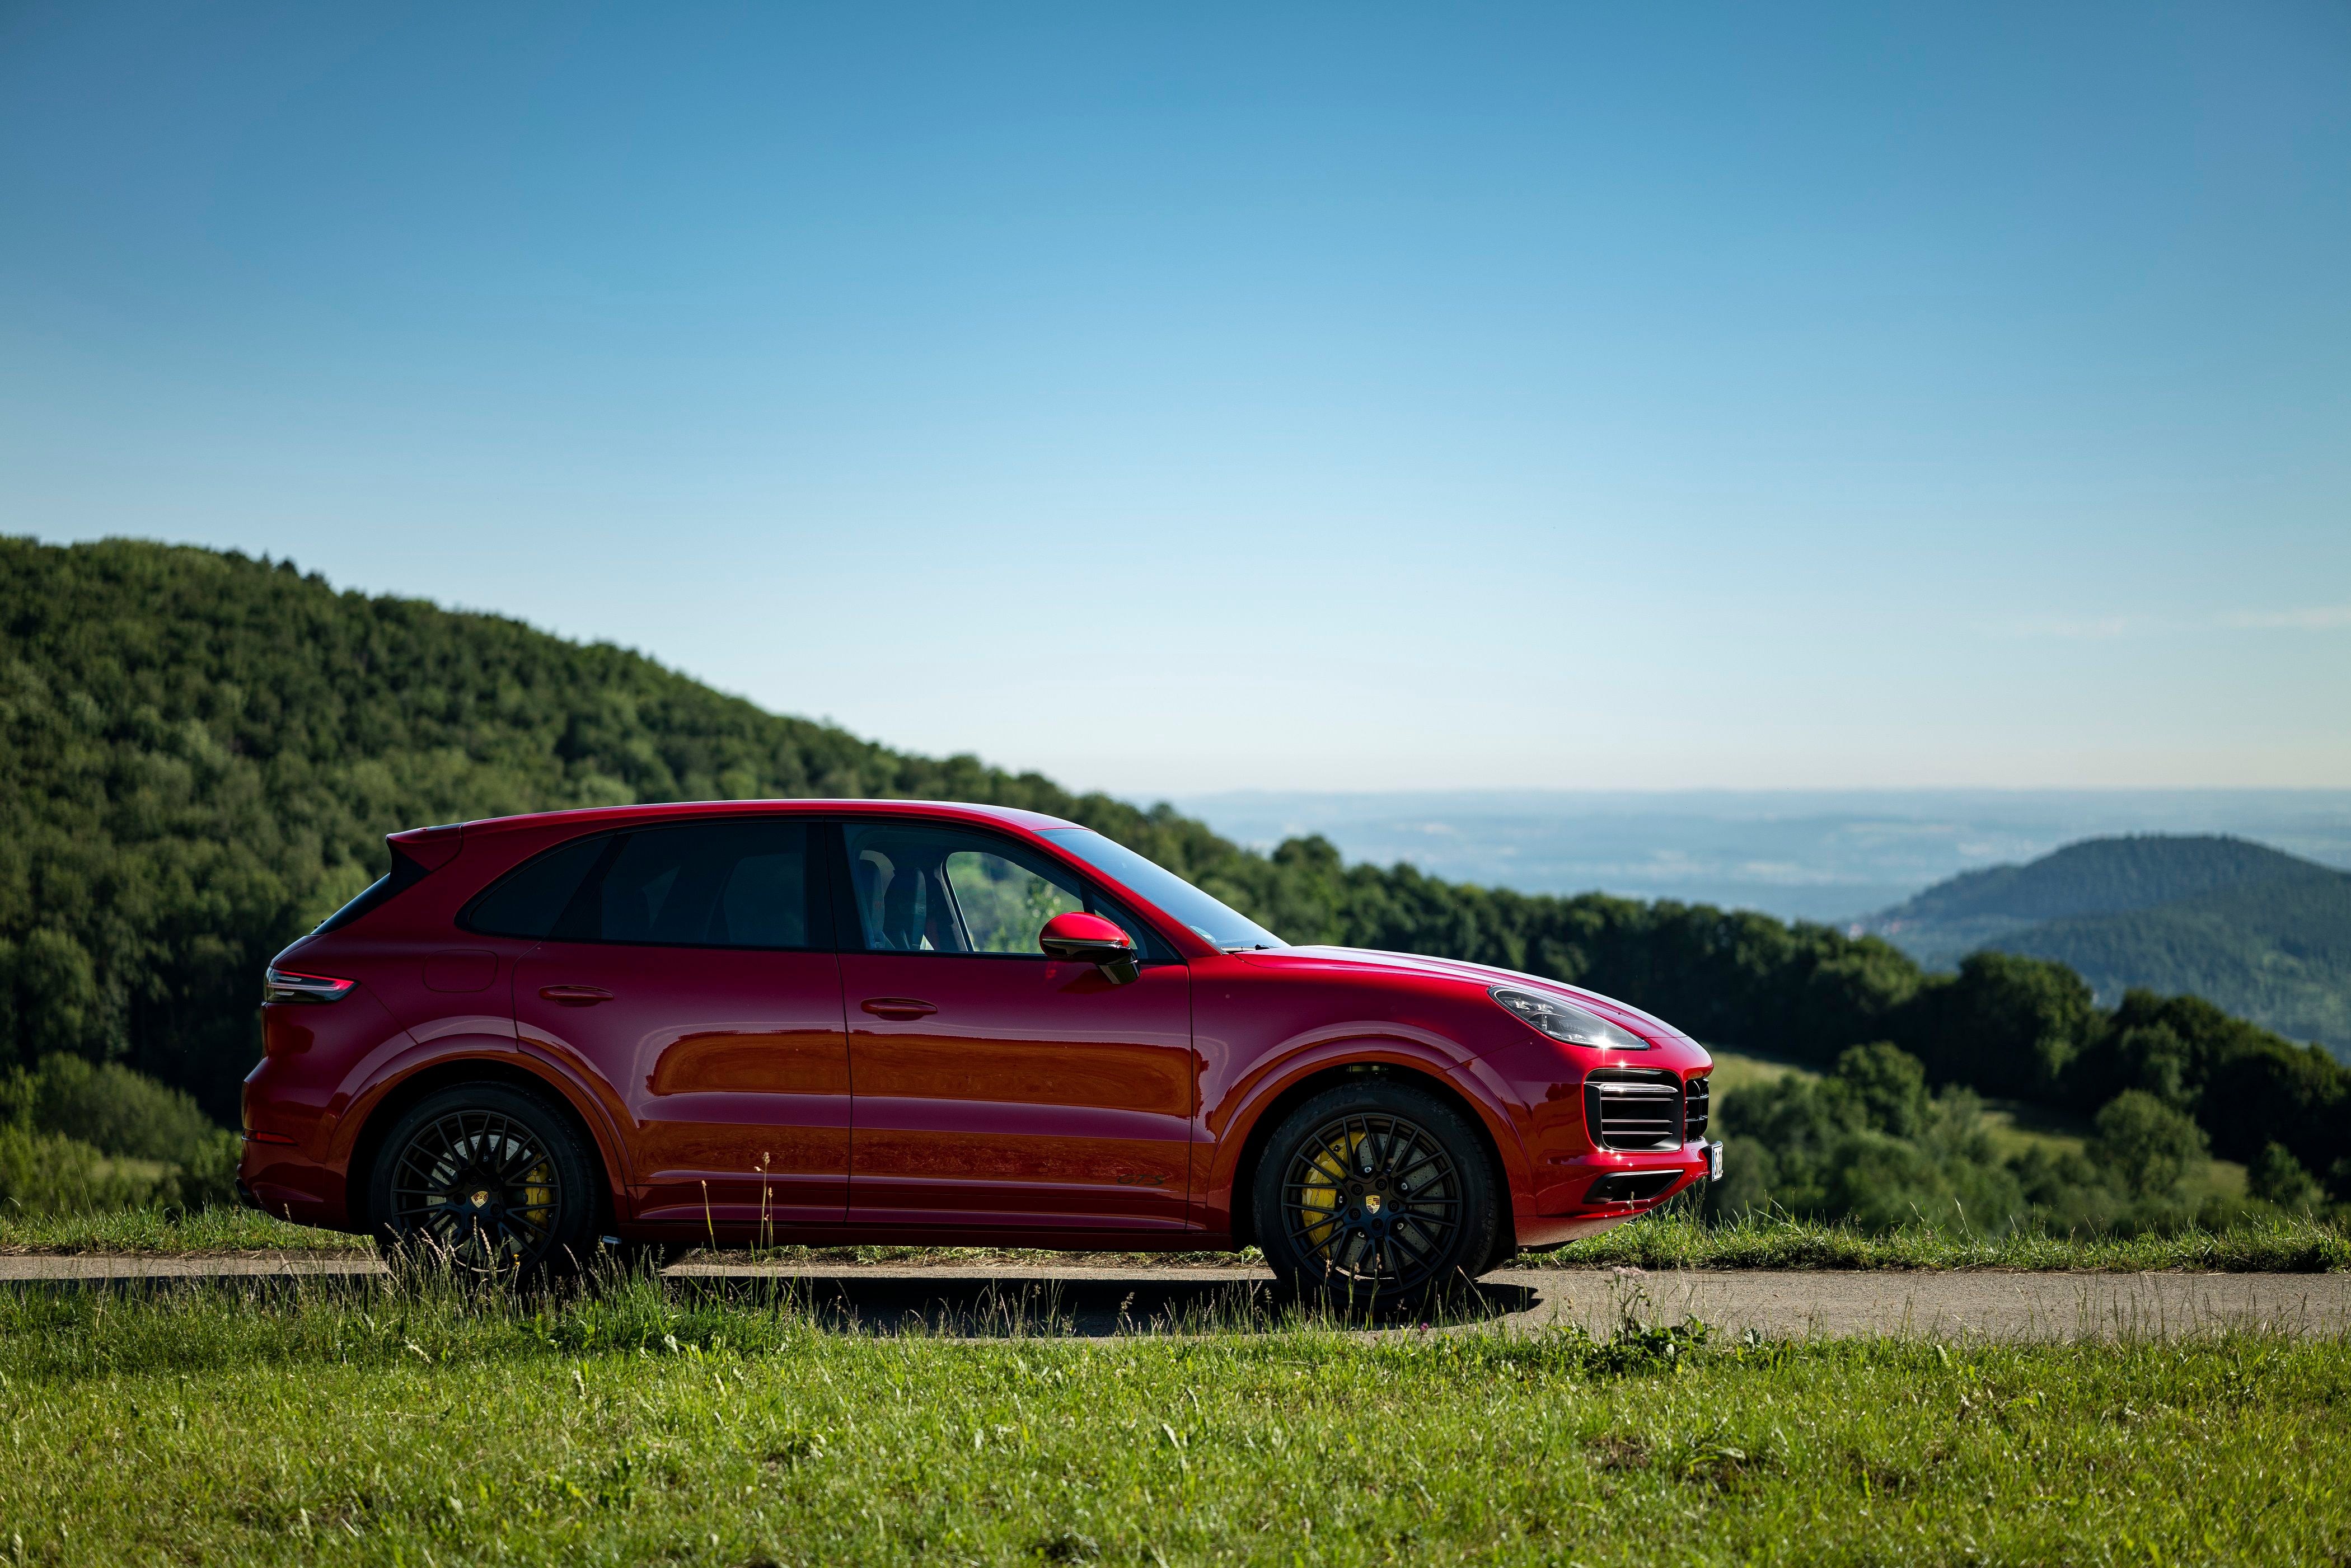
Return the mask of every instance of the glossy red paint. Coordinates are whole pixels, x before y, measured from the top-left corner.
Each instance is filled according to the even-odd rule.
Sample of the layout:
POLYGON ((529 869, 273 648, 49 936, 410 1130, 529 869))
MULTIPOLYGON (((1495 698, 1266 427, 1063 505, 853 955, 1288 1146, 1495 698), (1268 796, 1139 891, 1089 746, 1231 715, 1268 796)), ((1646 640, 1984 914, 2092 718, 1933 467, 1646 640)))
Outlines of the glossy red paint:
POLYGON ((1049 956, 1090 961, 1129 955, 1134 950, 1134 940, 1113 920, 1081 910, 1070 910, 1054 916, 1042 926, 1038 936, 1039 944, 1049 956))
POLYGON ((841 1023, 839 960, 832 952, 778 952, 549 941, 526 954, 515 970, 513 1002, 522 1050, 563 1064, 574 1077, 608 1086, 622 1108, 636 1171, 631 1207, 637 1220, 703 1230, 769 1224, 783 1237, 809 1225, 839 1226, 847 1212, 851 1113, 848 1044, 841 1023))
POLYGON ((936 1241, 969 1226, 984 1232, 1183 1231, 1187 1221, 1193 1081, 1189 1033, 1189 974, 1181 963, 1148 968, 1134 984, 1113 984, 1092 963, 988 955, 843 953, 857 1131, 849 1220, 859 1230, 910 1229, 936 1241), (919 1013, 893 1004, 915 1001, 929 1010, 919 1013))
MULTIPOLYGON (((1587 1126, 1587 1080, 1596 1069, 1682 1089, 1711 1068, 1705 1050, 1667 1023, 1604 997, 1506 971, 1412 956, 1322 947, 1224 952, 1144 897, 1068 854, 1050 835, 1072 824, 1010 808, 917 802, 785 801, 623 807, 484 821, 394 835, 395 894, 288 947, 277 967, 357 981, 340 1001, 270 1001, 263 1009, 266 1054, 246 1081, 244 1182, 260 1206, 306 1223, 361 1230, 368 1141, 420 1093, 472 1076, 529 1080, 569 1105, 605 1170, 611 1230, 640 1240, 980 1241, 1071 1247, 1208 1248, 1246 1240, 1251 1137, 1335 1075, 1368 1071, 1409 1076, 1459 1103, 1484 1130, 1510 1199, 1509 1222, 1520 1246, 1548 1246, 1642 1213, 1706 1173, 1709 1150, 1700 1137, 1641 1150, 1604 1148, 1587 1126), (821 825, 883 822, 978 834, 1125 910, 1148 942, 1131 982, 1096 963, 1029 952, 868 950, 836 863, 831 919, 791 950, 498 936, 460 923, 475 897, 542 853, 589 836, 695 822, 782 819, 821 825), (1487 995, 1499 983, 1550 992, 1623 1027, 1649 1049, 1601 1051, 1546 1037, 1487 995), (1640 1195, 1613 1196, 1607 1179, 1629 1175, 1640 1195)), ((1063 910, 1052 921, 1071 936, 1128 935, 1098 914, 1063 910)))

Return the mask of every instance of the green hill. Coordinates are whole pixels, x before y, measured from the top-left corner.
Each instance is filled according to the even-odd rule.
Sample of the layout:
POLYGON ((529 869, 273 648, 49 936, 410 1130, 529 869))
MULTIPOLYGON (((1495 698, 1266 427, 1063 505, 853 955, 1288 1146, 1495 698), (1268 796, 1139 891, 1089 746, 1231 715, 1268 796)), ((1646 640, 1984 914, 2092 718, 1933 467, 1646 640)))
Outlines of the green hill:
POLYGON ((1999 867, 1953 878, 1861 923, 1860 929, 1886 937, 1928 966, 1947 964, 1981 947, 2053 960, 2079 971, 2104 1001, 2135 988, 2195 994, 2291 1037, 2320 1041, 2340 1055, 2351 1056, 2351 876, 2254 843, 2229 837, 2147 836, 2082 841, 2024 866, 1999 867))
POLYGON ((256 983, 265 961, 382 869, 384 833, 429 822, 599 803, 810 794, 950 797, 1022 805, 1090 824, 1190 877, 1288 938, 1460 957, 1593 987, 1659 1013, 1713 1044, 1827 1066, 1851 1045, 1887 1040, 1917 1058, 1936 1082, 2090 1108, 2152 1074, 2225 1158, 2248 1159, 2276 1139, 2315 1173, 2351 1159, 2351 1072, 2194 1001, 2134 996, 2109 1012, 2064 966, 2021 957, 1979 956, 1940 977, 1879 939, 1703 906, 1534 896, 1436 881, 1407 867, 1347 866, 1318 837, 1247 852, 1163 805, 1149 811, 962 757, 924 759, 717 693, 627 649, 569 642, 501 618, 340 591, 288 564, 123 540, 65 547, 0 538, 0 1072, 59 1053, 127 1065, 190 1092, 214 1117, 233 1119, 237 1085, 257 1053, 256 983))
POLYGON ((450 612, 423 602, 340 592, 288 564, 123 540, 64 548, 0 538, 0 1067, 52 1049, 122 1061, 194 1092, 215 1116, 233 1116, 235 1087, 254 1057, 257 975, 266 958, 381 872, 384 833, 427 822, 627 801, 817 794, 928 796, 999 800, 1081 817, 1191 869, 1234 850, 1195 825, 960 759, 908 758, 824 725, 769 714, 611 645, 578 646, 499 617, 450 612))

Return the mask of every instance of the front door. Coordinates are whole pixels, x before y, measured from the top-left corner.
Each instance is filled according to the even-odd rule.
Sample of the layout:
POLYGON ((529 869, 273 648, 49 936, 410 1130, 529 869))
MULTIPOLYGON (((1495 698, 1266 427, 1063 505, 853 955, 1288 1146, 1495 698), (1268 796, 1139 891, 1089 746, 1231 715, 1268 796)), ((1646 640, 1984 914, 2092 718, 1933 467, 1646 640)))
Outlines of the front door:
POLYGON ((855 1099, 851 1208, 852 1224, 916 1229, 1171 1231, 1186 1225, 1195 1073, 1190 1037, 1188 971, 1130 915, 1109 905, 1069 870, 1010 840, 972 829, 853 821, 844 830, 855 921, 842 935, 841 971, 855 1099), (1146 960, 1137 981, 1115 985, 1093 965, 1046 958, 1036 940, 1047 919, 1070 909, 1089 909, 1119 921, 1144 945, 1146 960))
MULTIPOLYGON (((848 1054, 829 912, 808 824, 771 818, 731 818, 621 832, 573 851, 586 875, 516 973, 516 1016, 524 1045, 570 1057, 610 1085, 632 1124, 633 1200, 639 1220, 684 1224, 737 1241, 813 1224, 839 1225, 846 1209, 850 1112, 848 1054)), ((549 907, 550 894, 530 895, 531 867, 486 898, 475 918, 496 920, 502 897, 517 910, 549 907)), ((540 860, 556 877, 581 877, 557 852, 540 860)))

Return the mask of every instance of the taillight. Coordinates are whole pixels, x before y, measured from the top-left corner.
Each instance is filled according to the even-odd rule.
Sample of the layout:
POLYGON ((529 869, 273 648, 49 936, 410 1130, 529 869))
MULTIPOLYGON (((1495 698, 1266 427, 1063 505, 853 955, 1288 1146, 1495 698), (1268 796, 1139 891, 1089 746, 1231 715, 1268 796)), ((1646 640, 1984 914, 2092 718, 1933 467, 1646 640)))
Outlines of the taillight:
POLYGON ((266 971, 264 1002, 303 1002, 326 1003, 339 1001, 354 988, 356 981, 284 970, 272 966, 266 971))

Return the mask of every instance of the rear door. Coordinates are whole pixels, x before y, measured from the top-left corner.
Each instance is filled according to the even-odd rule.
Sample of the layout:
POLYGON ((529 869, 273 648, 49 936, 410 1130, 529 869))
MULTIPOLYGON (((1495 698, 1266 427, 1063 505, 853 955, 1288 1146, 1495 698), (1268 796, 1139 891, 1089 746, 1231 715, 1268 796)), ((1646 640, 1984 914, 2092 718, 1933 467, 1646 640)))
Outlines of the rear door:
POLYGON ((851 821, 843 832, 851 909, 842 922, 842 974, 855 1098, 851 1219, 854 1226, 1162 1231, 1186 1226, 1194 1083, 1188 969, 1129 914, 1112 907, 1070 870, 1005 836, 901 820, 851 821), (1036 935, 1055 913, 1088 908, 1119 921, 1143 940, 1147 960, 1137 981, 1114 985, 1093 965, 1046 958, 1036 935))
POLYGON ((636 1218, 709 1228, 739 1239, 807 1225, 838 1225, 845 1212, 849 1152, 849 1063, 820 857, 810 854, 812 831, 804 820, 745 816, 648 827, 591 838, 541 858, 493 890, 471 914, 481 929, 538 927, 547 937, 517 967, 514 1011, 522 1044, 570 1061, 611 1086, 630 1121, 636 1218))

